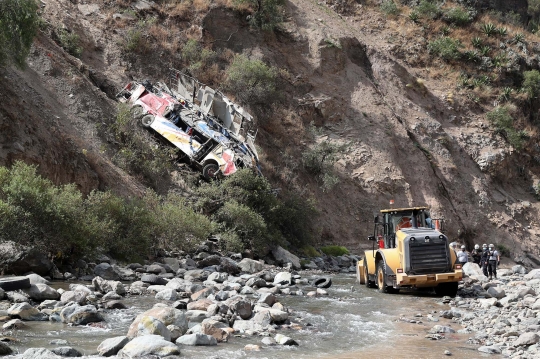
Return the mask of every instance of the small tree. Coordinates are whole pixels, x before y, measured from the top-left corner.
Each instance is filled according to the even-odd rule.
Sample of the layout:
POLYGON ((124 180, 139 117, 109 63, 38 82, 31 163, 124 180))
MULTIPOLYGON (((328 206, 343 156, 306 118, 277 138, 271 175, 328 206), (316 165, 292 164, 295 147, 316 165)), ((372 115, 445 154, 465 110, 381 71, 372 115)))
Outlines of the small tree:
POLYGON ((522 86, 523 89, 527 94, 530 99, 536 98, 540 93, 540 72, 537 70, 533 70, 529 71, 525 71, 523 74, 524 78, 522 86))
POLYGON ((237 7, 241 7, 243 5, 247 5, 253 9, 253 14, 250 16, 249 21, 252 26, 260 28, 267 31, 273 31, 283 20, 283 8, 284 0, 235 0, 237 7))
POLYGON ((12 63, 18 67, 23 68, 31 46, 37 31, 39 22, 39 17, 37 13, 38 7, 36 0, 2 0, 0 3, 0 66, 4 66, 12 63))
POLYGON ((228 91, 235 94, 238 99, 245 103, 254 104, 271 103, 276 100, 277 90, 276 85, 278 73, 277 69, 267 65, 263 62, 259 60, 251 60, 243 55, 237 55, 227 70, 227 79, 225 86, 228 91))

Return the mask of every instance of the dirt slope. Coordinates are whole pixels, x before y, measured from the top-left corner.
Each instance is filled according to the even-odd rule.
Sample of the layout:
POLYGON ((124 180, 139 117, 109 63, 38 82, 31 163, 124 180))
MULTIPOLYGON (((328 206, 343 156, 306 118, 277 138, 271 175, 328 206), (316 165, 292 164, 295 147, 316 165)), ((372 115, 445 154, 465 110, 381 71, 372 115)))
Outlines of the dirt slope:
MULTIPOLYGON (((502 243, 511 249, 515 258, 533 264, 540 250, 537 240, 540 233, 538 203, 530 192, 531 185, 538 180, 539 170, 529 159, 519 156, 490 128, 481 109, 471 108, 452 98, 451 89, 443 77, 436 80, 425 68, 413 68, 396 53, 395 39, 401 35, 385 25, 385 19, 375 11, 366 8, 358 15, 346 17, 313 0, 293 0, 287 3, 288 18, 282 31, 273 36, 259 33, 242 24, 237 14, 220 5, 213 5, 197 23, 176 22, 176 26, 187 36, 212 44, 213 48, 243 52, 289 72, 290 80, 285 89, 284 107, 272 121, 261 126, 258 142, 262 146, 265 171, 276 185, 296 187, 315 197, 321 212, 321 241, 344 244, 356 250, 369 245, 364 239, 372 229, 372 216, 393 198, 397 206, 430 205, 435 216, 444 217, 449 235, 472 244, 484 242, 502 243), (324 131, 316 140, 350 144, 347 154, 336 164, 342 182, 330 192, 323 192, 315 180, 299 169, 300 155, 313 141, 304 131, 312 121, 324 131)), ((84 49, 81 61, 68 55, 44 34, 38 37, 26 71, 4 70, 0 79, 5 99, 0 105, 0 164, 9 164, 18 158, 40 164, 40 171, 58 183, 75 181, 85 193, 94 188, 111 188, 123 194, 141 194, 142 187, 110 162, 111 152, 98 134, 103 123, 114 115, 115 103, 109 98, 130 78, 160 78, 175 61, 157 52, 136 58, 123 56, 118 46, 129 20, 114 20, 115 6, 98 1, 77 2, 50 0, 43 9, 43 16, 52 23, 64 25, 82 37, 84 49)), ((169 21, 159 13, 158 21, 169 21)))

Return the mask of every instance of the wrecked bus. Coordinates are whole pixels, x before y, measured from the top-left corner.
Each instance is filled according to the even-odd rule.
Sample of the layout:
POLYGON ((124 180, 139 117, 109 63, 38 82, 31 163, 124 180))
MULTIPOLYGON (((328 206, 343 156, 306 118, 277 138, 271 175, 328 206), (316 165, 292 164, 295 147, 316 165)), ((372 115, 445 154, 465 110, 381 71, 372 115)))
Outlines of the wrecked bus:
POLYGON ((146 80, 142 82, 133 81, 127 84, 116 97, 121 102, 131 105, 131 113, 139 121, 142 126, 160 135, 187 157, 192 165, 202 172, 204 178, 209 179, 219 176, 227 176, 236 172, 238 168, 251 168, 260 174, 259 158, 254 144, 255 136, 244 128, 245 123, 252 122, 252 117, 239 106, 233 103, 221 93, 202 84, 193 78, 176 70, 172 70, 172 75, 169 82, 170 86, 160 82, 153 84, 146 80))

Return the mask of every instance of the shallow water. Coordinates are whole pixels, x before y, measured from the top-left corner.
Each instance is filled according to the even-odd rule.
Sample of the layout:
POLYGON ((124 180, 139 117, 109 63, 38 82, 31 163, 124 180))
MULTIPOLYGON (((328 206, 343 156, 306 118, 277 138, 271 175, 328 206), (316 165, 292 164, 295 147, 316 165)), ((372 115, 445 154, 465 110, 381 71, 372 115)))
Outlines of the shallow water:
MULTIPOLYGON (((312 324, 302 330, 282 329, 277 332, 291 337, 299 343, 299 347, 267 347, 258 352, 244 351, 245 344, 261 344, 262 337, 232 337, 228 343, 221 343, 216 347, 182 347, 182 356, 189 358, 320 358, 441 358, 446 357, 443 353, 447 348, 455 356, 465 356, 469 358, 483 357, 474 346, 466 345, 467 334, 449 334, 445 340, 433 341, 424 338, 427 331, 436 324, 451 325, 456 331, 462 327, 449 320, 442 319, 437 323, 428 322, 422 317, 423 324, 412 324, 395 321, 402 314, 411 319, 417 312, 425 315, 433 310, 437 311, 447 309, 446 305, 439 304, 439 299, 421 292, 406 292, 396 295, 384 294, 354 283, 354 276, 341 274, 333 277, 333 286, 328 289, 329 296, 316 298, 289 296, 282 296, 278 299, 293 312, 289 318, 295 323, 297 317, 303 318, 302 322, 312 324)), ((99 343, 105 339, 116 336, 125 335, 130 324, 136 315, 152 307, 156 301, 153 297, 143 296, 133 296, 122 300, 130 309, 105 311, 106 328, 78 327, 70 327, 62 323, 40 322, 27 322, 30 329, 3 334, 17 338, 21 342, 9 344, 21 353, 28 347, 55 347, 48 343, 54 339, 66 339, 69 344, 87 355, 94 354, 99 343)))

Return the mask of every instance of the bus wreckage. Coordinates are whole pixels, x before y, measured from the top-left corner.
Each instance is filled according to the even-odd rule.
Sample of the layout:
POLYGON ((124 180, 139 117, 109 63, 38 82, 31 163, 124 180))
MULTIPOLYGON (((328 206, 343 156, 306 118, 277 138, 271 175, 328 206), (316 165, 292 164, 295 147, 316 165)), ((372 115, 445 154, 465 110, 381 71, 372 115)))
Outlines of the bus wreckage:
POLYGON ((187 157, 193 166, 202 172, 204 178, 209 179, 221 176, 228 176, 234 173, 240 168, 250 168, 261 174, 258 156, 254 143, 256 134, 250 133, 247 128, 252 125, 253 120, 252 116, 221 93, 199 82, 190 76, 173 69, 168 84, 160 82, 153 84, 146 80, 141 82, 133 81, 127 84, 116 96, 119 102, 131 104, 131 114, 144 127, 160 135, 187 157))

